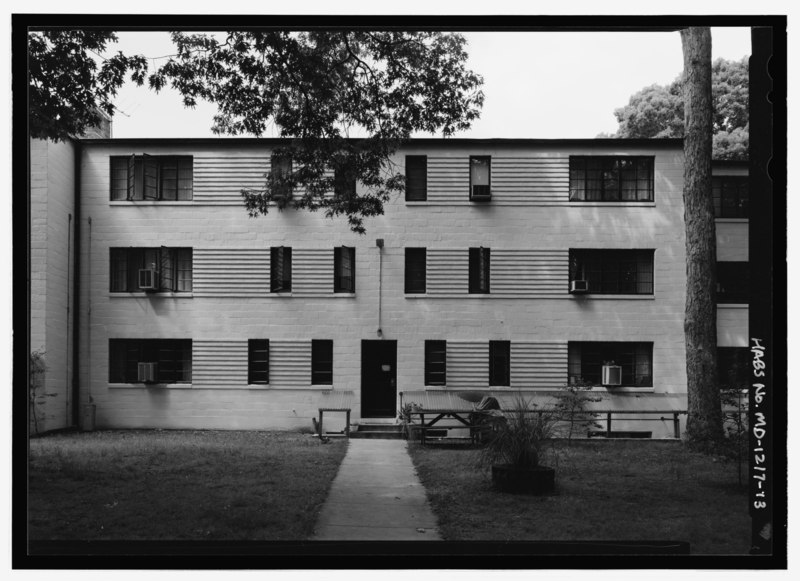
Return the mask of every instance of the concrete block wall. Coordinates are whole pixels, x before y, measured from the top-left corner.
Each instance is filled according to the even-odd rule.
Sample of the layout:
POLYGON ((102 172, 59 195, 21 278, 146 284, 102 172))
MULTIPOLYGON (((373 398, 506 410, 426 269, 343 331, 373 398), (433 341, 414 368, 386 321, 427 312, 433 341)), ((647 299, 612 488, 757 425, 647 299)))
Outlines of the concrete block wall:
POLYGON ((72 424, 72 329, 74 312, 68 312, 73 292, 73 267, 76 248, 74 237, 74 187, 75 182, 74 167, 75 145, 70 142, 57 143, 33 139, 31 146, 31 349, 45 351, 46 370, 42 392, 50 395, 41 399, 44 405, 37 405, 40 432, 67 427, 72 424))
MULTIPOLYGON (((289 210, 249 219, 240 201, 236 168, 241 168, 244 182, 256 171, 247 164, 270 159, 268 147, 256 142, 153 142, 86 143, 82 160, 81 381, 96 402, 98 427, 274 429, 310 426, 324 389, 353 391, 355 420, 360 418, 361 340, 378 338, 379 325, 385 339, 397 340, 397 390, 412 390, 424 387, 424 340, 429 339, 488 344, 491 339, 523 343, 552 344, 562 350, 568 341, 652 341, 654 388, 622 388, 628 392, 686 393, 683 315, 685 296, 685 267, 682 193, 683 163, 679 145, 657 145, 647 148, 593 143, 513 144, 443 142, 443 146, 411 146, 397 155, 401 165, 405 154, 425 154, 438 159, 453 158, 452 168, 471 155, 489 155, 503 160, 503 167, 513 167, 513 159, 548 158, 548 171, 562 174, 534 203, 524 199, 524 185, 516 184, 504 204, 457 204, 439 199, 429 181, 429 202, 406 203, 401 195, 386 205, 385 215, 366 221, 367 236, 350 233, 344 220, 329 220, 318 214, 289 210), (207 250, 263 249, 281 245, 324 251, 343 245, 356 247, 356 295, 322 293, 304 296, 271 295, 267 286, 260 296, 149 295, 109 293, 109 247, 191 246, 197 255, 207 250), (503 251, 534 250, 561 256, 570 248, 654 248, 655 295, 651 296, 572 296, 566 291, 545 296, 444 294, 404 295, 404 248, 417 245, 432 249, 465 249, 480 245, 503 251), (271 342, 333 339, 333 386, 289 386, 173 385, 161 388, 109 384, 108 341, 112 338, 160 338, 244 344, 251 338, 268 338, 271 342), (203 191, 207 202, 109 202, 109 157, 133 152, 234 160, 229 164, 215 164, 225 175, 206 170, 195 178, 195 191, 203 191), (570 204, 564 172, 570 155, 627 155, 655 155, 655 203, 570 204), (384 239, 384 249, 376 248, 376 238, 384 239)), ((550 373, 567 381, 566 358, 557 356, 550 373)), ((457 190, 442 177, 448 197, 457 190)), ((493 168, 493 183, 503 183, 498 169, 493 168)))

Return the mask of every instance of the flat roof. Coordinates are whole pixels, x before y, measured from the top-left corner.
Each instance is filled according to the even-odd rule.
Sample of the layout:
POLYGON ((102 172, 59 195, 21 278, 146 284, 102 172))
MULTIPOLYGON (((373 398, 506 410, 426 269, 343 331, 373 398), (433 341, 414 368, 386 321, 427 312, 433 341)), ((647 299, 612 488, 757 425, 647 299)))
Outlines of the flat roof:
MULTIPOLYGON (((403 145, 448 146, 474 146, 478 145, 489 146, 518 145, 534 146, 538 145, 621 146, 662 147, 682 147, 683 138, 634 139, 616 138, 564 138, 552 139, 520 138, 413 138, 401 141, 403 145)), ((188 144, 193 145, 216 145, 227 143, 234 145, 265 146, 274 146, 293 141, 289 138, 220 137, 216 138, 141 138, 79 139, 80 143, 87 145, 161 144, 166 145, 188 144)))

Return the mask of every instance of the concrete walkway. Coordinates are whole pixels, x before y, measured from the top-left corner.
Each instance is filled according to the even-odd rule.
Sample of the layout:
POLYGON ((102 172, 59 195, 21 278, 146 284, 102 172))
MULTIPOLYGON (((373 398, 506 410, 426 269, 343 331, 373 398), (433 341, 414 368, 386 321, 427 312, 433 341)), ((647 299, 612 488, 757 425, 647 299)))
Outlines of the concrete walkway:
POLYGON ((417 476, 403 440, 351 439, 346 455, 333 482, 331 490, 318 519, 314 540, 414 540, 427 541, 440 540, 436 520, 428 505, 424 489, 417 476))

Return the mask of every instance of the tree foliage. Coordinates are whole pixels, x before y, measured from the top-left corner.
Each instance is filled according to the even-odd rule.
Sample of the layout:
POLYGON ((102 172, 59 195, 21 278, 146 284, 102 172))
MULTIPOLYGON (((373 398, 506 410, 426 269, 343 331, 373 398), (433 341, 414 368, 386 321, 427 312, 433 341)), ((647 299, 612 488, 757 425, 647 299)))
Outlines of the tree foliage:
MULTIPOLYGON (((739 61, 717 60, 712 64, 713 152, 714 159, 747 160, 749 127, 748 112, 749 95, 748 86, 748 58, 739 61)), ((626 106, 616 109, 614 113, 620 125, 615 137, 640 138, 684 137, 683 75, 668 86, 655 84, 644 88, 632 96, 626 106)))
POLYGON ((61 141, 71 136, 77 136, 99 123, 98 109, 112 116, 115 110, 112 100, 126 79, 128 72, 135 82, 142 84, 147 70, 146 58, 142 56, 125 56, 120 52, 107 58, 102 56, 109 42, 117 42, 116 34, 109 31, 87 30, 47 30, 30 32, 28 36, 29 88, 29 130, 32 138, 61 141), (103 61, 99 67, 91 53, 103 61))
POLYGON ((239 31, 220 36, 172 33, 178 54, 150 75, 150 86, 157 90, 169 85, 181 92, 185 105, 192 107, 202 98, 218 106, 212 130, 217 134, 262 136, 273 124, 287 144, 275 153, 292 160, 292 172, 270 172, 262 188, 241 191, 250 216, 265 215, 272 206, 324 211, 327 217, 346 215, 352 230, 363 234, 365 218, 382 214, 384 202, 404 189, 404 177, 389 161, 394 150, 415 132, 441 133, 446 137, 466 128, 478 117, 483 101, 482 78, 466 68, 465 40, 461 35, 436 32, 373 32, 361 31, 267 32, 239 31), (358 192, 347 186, 355 180, 361 183, 358 192))

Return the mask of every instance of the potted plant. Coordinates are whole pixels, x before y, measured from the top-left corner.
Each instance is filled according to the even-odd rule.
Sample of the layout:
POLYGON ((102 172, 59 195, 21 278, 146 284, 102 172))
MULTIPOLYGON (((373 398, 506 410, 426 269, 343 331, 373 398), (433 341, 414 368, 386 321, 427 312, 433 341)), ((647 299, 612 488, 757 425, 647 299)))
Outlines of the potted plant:
POLYGON ((544 444, 554 436, 559 417, 558 411, 554 409, 541 409, 519 395, 512 409, 505 412, 505 421, 497 423, 491 436, 482 450, 481 457, 482 464, 491 466, 492 480, 493 484, 498 490, 515 493, 544 494, 552 493, 555 488, 555 469, 539 464, 544 444))

